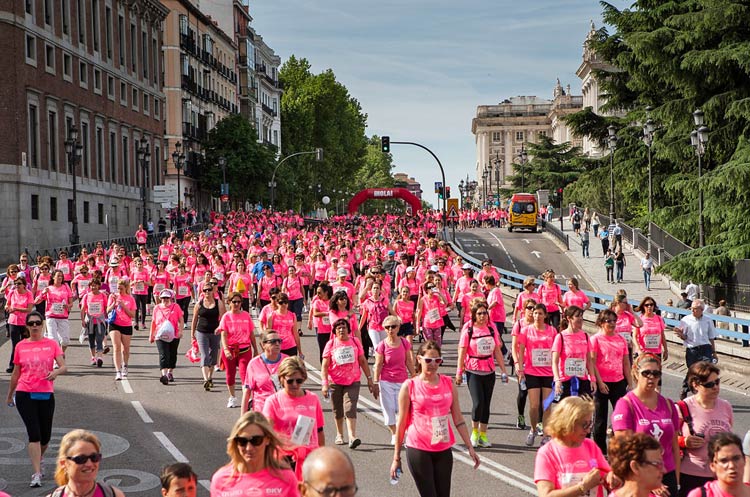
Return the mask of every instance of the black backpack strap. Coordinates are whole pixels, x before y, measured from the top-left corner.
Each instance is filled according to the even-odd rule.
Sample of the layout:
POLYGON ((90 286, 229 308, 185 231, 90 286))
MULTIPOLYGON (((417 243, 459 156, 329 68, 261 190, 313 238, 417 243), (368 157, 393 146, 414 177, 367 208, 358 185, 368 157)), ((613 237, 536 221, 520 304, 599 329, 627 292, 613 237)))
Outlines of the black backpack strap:
POLYGON ((97 484, 102 490, 104 497, 115 497, 115 494, 114 487, 110 485, 105 482, 97 482, 97 484))

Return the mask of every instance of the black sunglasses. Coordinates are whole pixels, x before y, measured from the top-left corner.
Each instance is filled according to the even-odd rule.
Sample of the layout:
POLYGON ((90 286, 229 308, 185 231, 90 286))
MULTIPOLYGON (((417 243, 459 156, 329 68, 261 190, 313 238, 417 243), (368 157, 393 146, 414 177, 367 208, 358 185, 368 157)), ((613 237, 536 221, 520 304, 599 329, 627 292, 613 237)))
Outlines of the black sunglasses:
POLYGON ((242 447, 246 447, 248 443, 255 447, 257 447, 261 445, 266 437, 263 435, 256 435, 248 438, 239 436, 234 437, 234 441, 238 446, 242 447))
POLYGON ((662 372, 658 370, 653 370, 648 369, 640 371, 641 376, 646 377, 659 378, 662 376, 662 372))
POLYGON ((102 460, 103 456, 99 453, 94 453, 87 455, 69 456, 65 459, 70 460, 79 465, 85 464, 89 460, 94 463, 97 463, 102 460))
POLYGON ((716 380, 709 382, 701 383, 699 384, 705 388, 710 389, 720 385, 721 378, 717 378, 716 380))
POLYGON ((232 304, 236 304, 238 305, 242 303, 241 301, 232 300, 231 303, 232 304))
POLYGON ((384 328, 387 329, 395 329, 399 328, 399 325, 384 325, 384 328))
POLYGON ((289 384, 293 384, 302 385, 305 380, 306 379, 300 378, 293 379, 289 378, 286 378, 285 381, 289 384))
POLYGON ((264 340, 263 343, 266 344, 278 345, 282 343, 282 339, 267 339, 269 340, 264 340))
POLYGON ((35 326, 40 326, 42 325, 42 321, 29 321, 25 324, 28 326, 37 327, 35 326))

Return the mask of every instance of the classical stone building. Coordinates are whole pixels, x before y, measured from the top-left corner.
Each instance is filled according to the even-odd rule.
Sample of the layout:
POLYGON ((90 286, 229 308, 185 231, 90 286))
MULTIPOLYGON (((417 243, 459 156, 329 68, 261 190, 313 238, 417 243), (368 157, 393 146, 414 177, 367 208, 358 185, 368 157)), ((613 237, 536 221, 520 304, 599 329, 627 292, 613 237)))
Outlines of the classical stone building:
POLYGON ((0 0, 0 65, 4 71, 0 83, 0 110, 4 118, 0 124, 0 194, 4 200, 0 215, 5 241, 0 247, 0 261, 16 260, 19 251, 27 249, 33 254, 37 250, 68 245, 76 217, 81 242, 133 234, 143 216, 143 186, 148 195, 146 218, 158 219, 159 206, 149 201, 151 186, 161 182, 161 159, 166 150, 163 140, 165 111, 162 75, 162 40, 161 27, 168 10, 156 0, 57 0, 0 0), (80 158, 74 172, 65 149, 65 141, 74 125, 79 134, 80 158), (150 159, 148 166, 137 158, 141 142, 148 148, 150 159), (77 191, 75 206, 73 199, 74 183, 77 191))
POLYGON ((393 177, 396 185, 403 184, 406 189, 415 196, 421 200, 423 191, 422 192, 421 184, 412 177, 409 176, 405 173, 395 173, 393 177))

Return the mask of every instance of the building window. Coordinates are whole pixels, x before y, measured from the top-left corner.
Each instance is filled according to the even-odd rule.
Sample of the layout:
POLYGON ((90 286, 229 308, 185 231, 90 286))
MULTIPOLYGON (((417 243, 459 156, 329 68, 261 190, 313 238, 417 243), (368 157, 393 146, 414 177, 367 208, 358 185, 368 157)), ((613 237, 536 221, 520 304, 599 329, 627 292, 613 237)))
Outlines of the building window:
POLYGON ((152 184, 157 185, 155 184, 160 184, 161 180, 160 176, 161 174, 161 150, 158 144, 154 144, 154 153, 152 157, 153 170, 154 170, 156 176, 152 184))
POLYGON ((538 132, 538 136, 543 137, 541 136, 546 137, 547 135, 547 131, 543 130, 542 130, 538 132))
POLYGON ((152 74, 153 84, 158 86, 158 70, 159 52, 157 49, 157 40, 152 38, 152 55, 153 53, 152 62, 153 63, 152 74))
POLYGON ((63 79, 67 81, 72 82, 72 56, 69 54, 63 52, 63 79))
POLYGON ((139 109, 139 93, 137 88, 133 87, 132 90, 132 97, 131 101, 133 110, 138 111, 139 109))
POLYGON ((124 29, 124 17, 120 14, 118 17, 118 36, 119 40, 118 47, 118 57, 120 66, 124 65, 125 38, 124 29))
POLYGON ((130 29, 130 53, 131 71, 136 74, 136 55, 137 51, 136 38, 136 28, 135 24, 131 24, 130 29))
POLYGON ((73 200, 68 198, 67 203, 67 222, 72 222, 74 215, 73 217, 74 207, 73 200))
POLYGON ((32 65, 36 66, 36 38, 31 35, 26 35, 25 49, 26 57, 26 62, 32 65))
POLYGON ((44 21, 45 25, 51 27, 52 23, 52 18, 53 14, 52 9, 52 0, 43 0, 43 7, 44 21))
POLYGON ((25 0, 25 13, 29 15, 33 16, 34 12, 34 5, 33 0, 25 0))
POLYGON ((58 163, 57 165, 58 151, 57 143, 58 139, 57 134, 57 113, 51 109, 48 113, 48 138, 49 148, 48 152, 49 156, 49 162, 50 170, 57 171, 58 163))
POLYGON ((28 165, 35 168, 39 167, 39 121, 38 108, 35 103, 29 103, 28 108, 28 165))
POLYGON ((188 34, 188 20, 186 15, 182 14, 179 17, 179 31, 180 35, 187 36, 188 34))
POLYGON ((78 39, 80 44, 85 44, 85 29, 83 29, 83 21, 85 18, 85 9, 84 0, 76 0, 77 8, 77 16, 76 21, 77 25, 78 39))
POLYGON ((142 70, 144 81, 148 81, 148 70, 149 66, 148 49, 148 44, 147 33, 144 31, 142 31, 141 43, 142 59, 142 70))
POLYGON ((524 132, 522 131, 517 131, 515 134, 515 140, 518 142, 523 142, 524 140, 524 132))
POLYGON ((53 45, 45 44, 45 70, 53 74, 55 73, 55 49, 53 45))
POLYGON ((159 118, 160 116, 160 100, 156 96, 153 101, 153 114, 155 118, 159 118))
POLYGON ((92 36, 93 48, 94 52, 99 52, 100 33, 99 28, 99 5, 98 0, 91 0, 91 22, 92 36))
POLYGON ((492 140, 493 142, 497 142, 501 141, 501 132, 492 132, 492 140))
POLYGON ((148 115, 150 111, 149 95, 145 93, 143 95, 143 112, 148 115))
POLYGON ((84 88, 88 88, 88 65, 84 62, 79 62, 79 82, 80 86, 84 88))
POLYGON ((120 101, 121 105, 126 106, 127 106, 127 87, 126 83, 121 81, 120 84, 120 101))
POLYGON ((69 13, 70 5, 70 0, 61 0, 62 20, 62 31, 67 38, 70 34, 70 11, 69 13))
POLYGON ((111 183, 117 183, 117 140, 116 133, 110 130, 109 139, 109 147, 110 177, 109 179, 111 183))
POLYGON ((82 176, 90 177, 90 161, 89 130, 89 125, 85 122, 81 122, 79 139, 82 146, 82 156, 81 158, 82 176))
POLYGON ((50 221, 56 221, 58 220, 57 199, 56 197, 50 197, 50 221))
POLYGON ((129 184, 129 164, 128 137, 123 135, 122 140, 122 146, 123 182, 124 186, 129 184))
POLYGON ((102 74, 100 69, 94 68, 93 74, 94 78, 94 92, 98 94, 102 94, 102 74))
POLYGON ((103 129, 97 126, 95 133, 95 143, 96 175, 96 179, 100 180, 104 180, 104 150, 103 133, 103 129))
POLYGON ((114 101, 115 99, 115 79, 112 75, 107 75, 107 95, 109 99, 114 101))
POLYGON ((97 208, 97 212, 98 224, 104 224, 104 206, 102 203, 98 203, 97 208))
POLYGON ((109 6, 105 6, 105 41, 106 55, 107 59, 111 60, 112 56, 112 11, 109 6))
POLYGON ((39 195, 35 194, 31 194, 31 219, 34 220, 38 220, 39 218, 39 195))
POLYGON ((84 201, 83 204, 83 222, 87 224, 90 222, 89 209, 90 205, 89 201, 84 201))
POLYGON ((113 226, 116 228, 118 225, 118 213, 116 204, 111 206, 112 219, 111 221, 113 226))

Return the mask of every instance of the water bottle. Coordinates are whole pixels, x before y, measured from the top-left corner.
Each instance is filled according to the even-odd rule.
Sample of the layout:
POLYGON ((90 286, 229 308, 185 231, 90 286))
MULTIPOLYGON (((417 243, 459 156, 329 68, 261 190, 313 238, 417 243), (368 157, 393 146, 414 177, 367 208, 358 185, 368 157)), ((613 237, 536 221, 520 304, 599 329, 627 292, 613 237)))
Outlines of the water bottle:
POLYGON ((399 483, 399 480, 402 474, 402 471, 400 467, 396 469, 395 477, 394 477, 390 479, 390 483, 391 485, 395 485, 399 483))
POLYGON ((520 390, 525 391, 527 390, 527 386, 525 378, 519 382, 519 384, 520 390))
POLYGON ((501 382, 504 383, 508 383, 509 381, 508 377, 506 373, 502 373, 501 376, 501 382))
POLYGON ((467 383, 467 376, 465 372, 463 373, 462 374, 462 384, 466 385, 467 383))
POLYGON ((560 401, 562 397, 562 393, 556 393, 554 397, 554 402, 556 403, 560 401))

